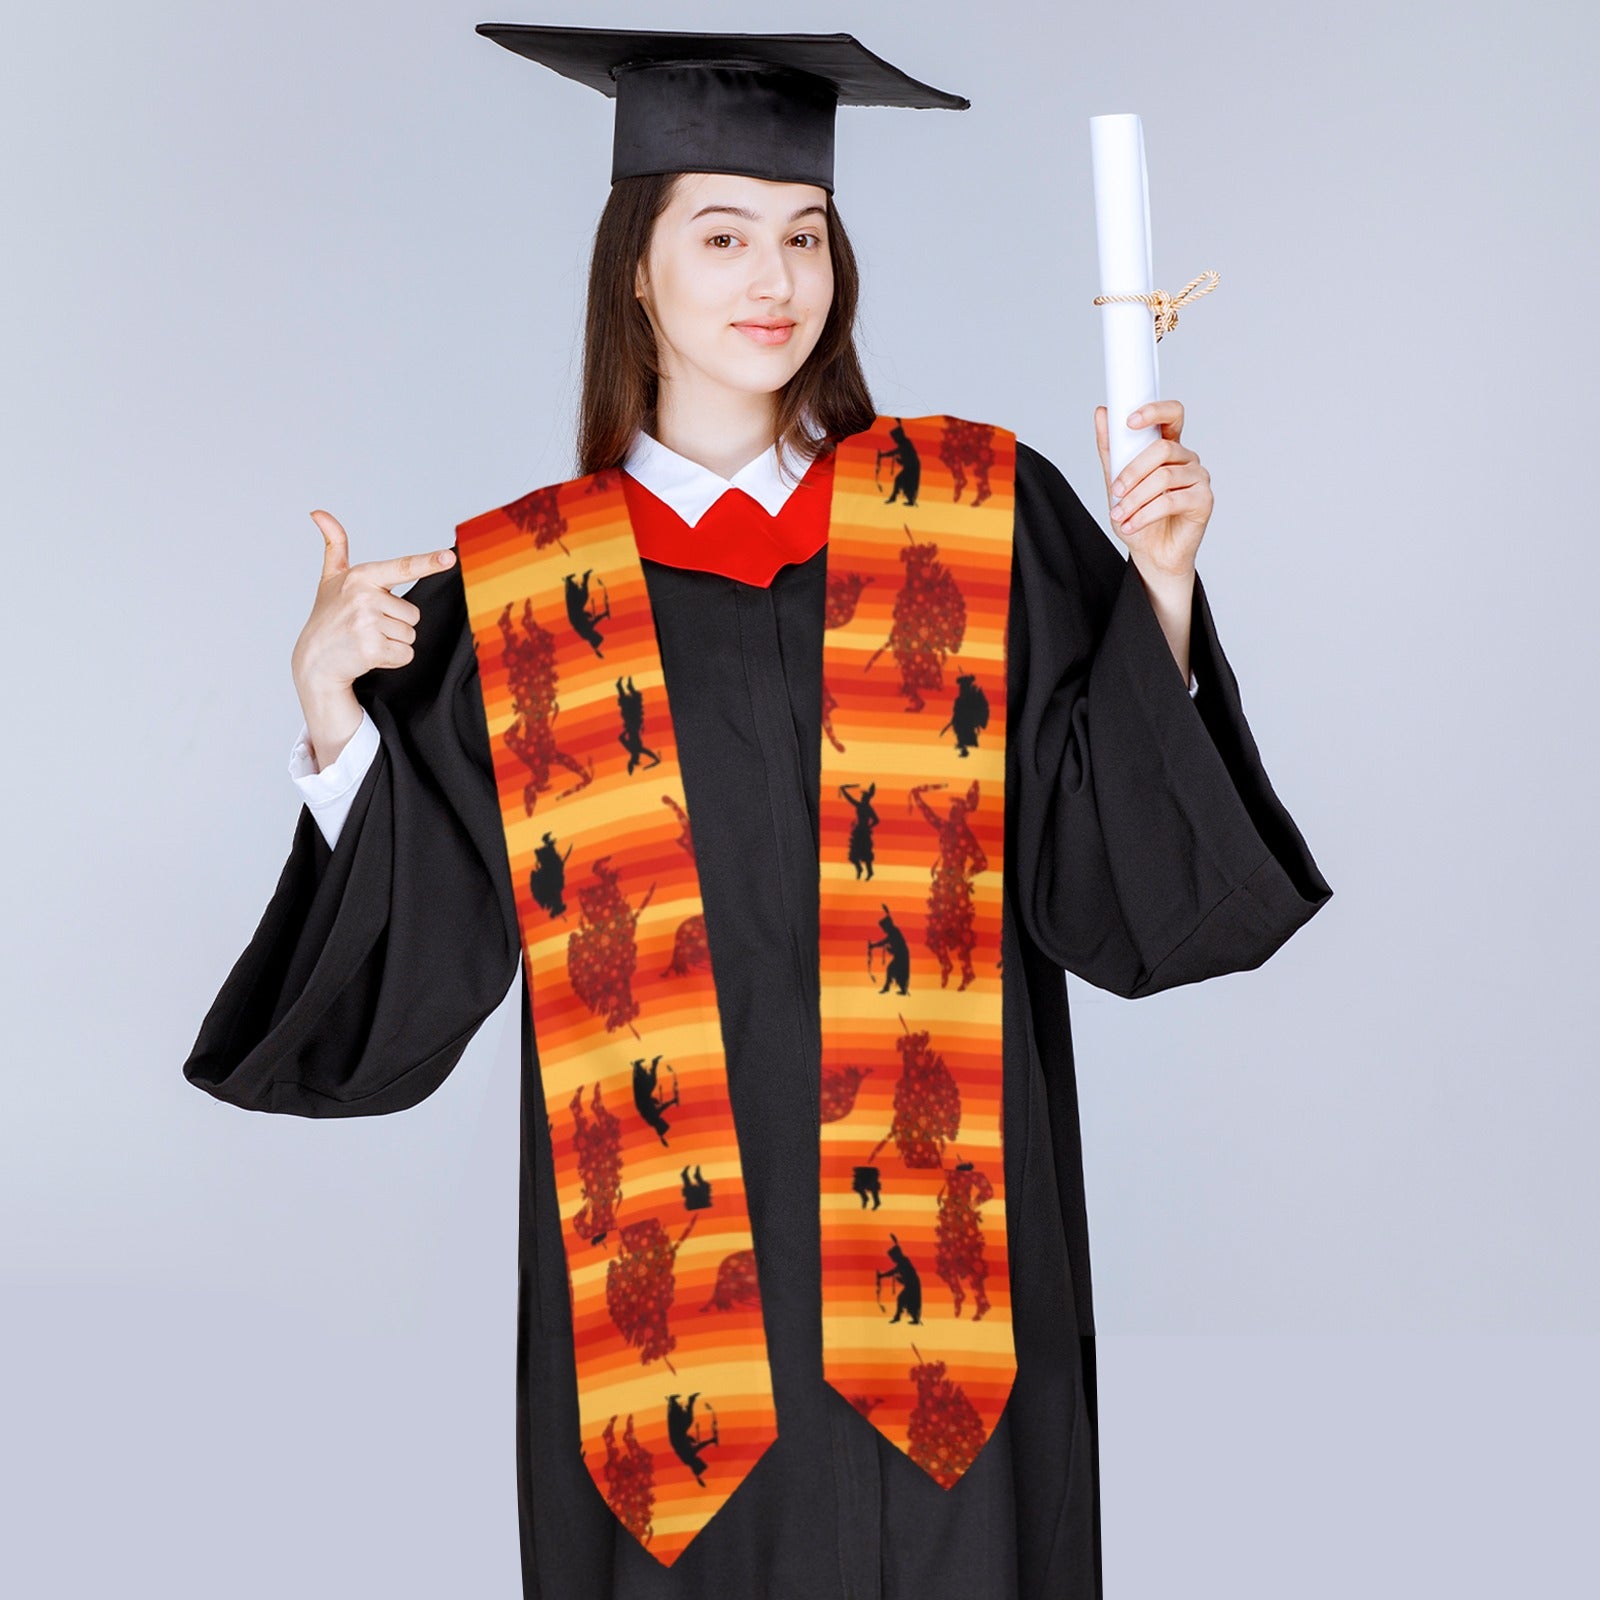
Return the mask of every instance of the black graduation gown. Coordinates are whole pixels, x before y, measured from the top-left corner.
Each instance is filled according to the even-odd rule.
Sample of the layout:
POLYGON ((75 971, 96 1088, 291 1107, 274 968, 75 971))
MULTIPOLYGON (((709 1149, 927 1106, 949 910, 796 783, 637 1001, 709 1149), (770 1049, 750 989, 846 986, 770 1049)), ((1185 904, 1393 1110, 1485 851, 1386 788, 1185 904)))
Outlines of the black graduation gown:
MULTIPOLYGON (((944 1491, 823 1382, 820 1333, 818 879, 820 677, 827 550, 782 570, 769 589, 645 560, 691 816, 765 1312, 779 1436, 724 1508, 670 1569, 651 1558, 608 1510, 580 1460, 568 1290, 548 1131, 524 993, 516 1432, 524 1593, 531 1600, 674 1600, 708 1595, 771 1600, 1090 1600, 1101 1595, 1095 1367, 1088 1236, 1065 971, 1127 998, 1261 965, 1332 893, 1264 771, 1199 578, 1194 588, 1192 657, 1200 688, 1191 700, 1137 572, 1048 460, 1019 442, 1011 610, 1004 944, 1004 1160, 1017 1372, 1008 1408, 959 1486, 944 1491)), ((220 1100, 248 1109, 318 1117, 385 1114, 417 1105, 441 1083, 523 966, 459 563, 408 591, 421 610, 413 662, 355 683, 383 739, 332 852, 306 808, 265 916, 206 1016, 184 1074, 220 1100)))

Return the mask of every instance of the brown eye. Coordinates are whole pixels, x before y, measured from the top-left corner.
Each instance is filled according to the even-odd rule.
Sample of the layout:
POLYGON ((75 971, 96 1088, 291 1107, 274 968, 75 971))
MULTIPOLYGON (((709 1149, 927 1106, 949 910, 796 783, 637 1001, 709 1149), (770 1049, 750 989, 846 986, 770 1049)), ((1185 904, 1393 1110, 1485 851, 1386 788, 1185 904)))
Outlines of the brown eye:
POLYGON ((712 236, 708 242, 715 244, 717 240, 724 239, 729 239, 733 236, 724 233, 718 235, 712 236))
POLYGON ((820 248, 822 244, 821 236, 813 233, 802 233, 793 237, 798 238, 810 238, 816 241, 814 248, 820 248))

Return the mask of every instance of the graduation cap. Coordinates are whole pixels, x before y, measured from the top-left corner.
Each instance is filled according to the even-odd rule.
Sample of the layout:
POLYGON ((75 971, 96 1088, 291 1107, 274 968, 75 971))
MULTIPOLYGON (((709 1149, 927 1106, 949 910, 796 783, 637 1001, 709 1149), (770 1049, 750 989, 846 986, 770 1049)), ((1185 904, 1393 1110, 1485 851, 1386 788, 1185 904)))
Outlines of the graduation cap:
POLYGON ((835 108, 840 105, 967 109, 970 101, 919 82, 865 48, 850 34, 718 33, 481 23, 475 31, 515 52, 617 100, 611 178, 680 171, 728 172, 772 180, 818 184, 832 194, 835 108))

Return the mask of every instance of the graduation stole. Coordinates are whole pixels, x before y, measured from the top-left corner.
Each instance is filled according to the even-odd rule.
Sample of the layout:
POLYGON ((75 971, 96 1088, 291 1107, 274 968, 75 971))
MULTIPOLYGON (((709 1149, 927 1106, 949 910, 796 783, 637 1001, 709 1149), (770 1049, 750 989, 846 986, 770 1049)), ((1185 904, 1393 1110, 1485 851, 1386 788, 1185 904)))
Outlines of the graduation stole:
MULTIPOLYGON (((565 1244, 584 1463, 614 1514, 662 1565, 672 1566, 777 1436, 759 1284, 687 806, 655 626, 618 469, 547 486, 456 528, 517 911, 565 1244)), ((1006 710, 1005 646, 1014 505, 1015 434, 950 417, 884 418, 836 445, 823 654, 819 906, 822 1324, 825 1380, 944 1488, 955 1486, 998 1421, 1014 1377, 1003 1158, 1001 938, 1006 710)))

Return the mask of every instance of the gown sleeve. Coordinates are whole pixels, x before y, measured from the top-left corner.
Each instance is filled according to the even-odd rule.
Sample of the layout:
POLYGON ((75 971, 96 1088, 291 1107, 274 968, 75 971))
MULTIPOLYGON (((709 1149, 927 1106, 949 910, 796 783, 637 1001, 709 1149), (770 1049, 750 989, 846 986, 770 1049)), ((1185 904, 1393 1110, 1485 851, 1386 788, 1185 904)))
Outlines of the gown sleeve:
POLYGON ((1029 936, 1050 961, 1096 986, 1129 999, 1263 964, 1332 894, 1300 832, 1268 781, 1198 573, 1194 585, 1191 656, 1199 692, 1191 698, 1134 562, 1113 544, 1051 461, 1019 441, 1009 638, 1008 793, 1016 901, 1029 936))
POLYGON ((375 669, 354 682, 353 691, 375 723, 381 739, 331 849, 307 806, 301 808, 287 861, 259 925, 213 1002, 183 1069, 187 1080, 221 1100, 245 1109, 319 1117, 386 1114, 416 1105, 440 1085, 517 975, 521 948, 458 554, 454 566, 419 579, 406 594, 421 610, 411 661, 401 668, 375 669))

